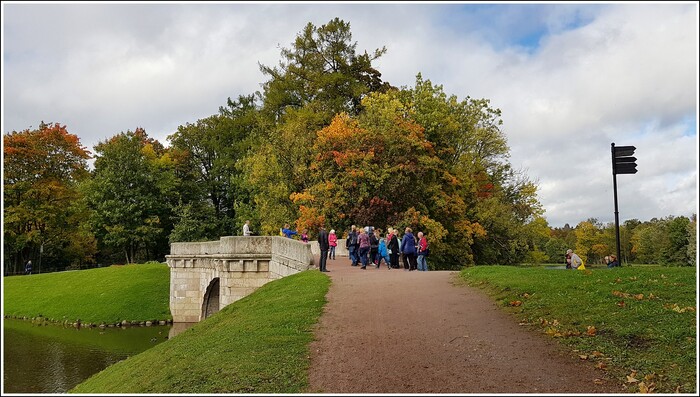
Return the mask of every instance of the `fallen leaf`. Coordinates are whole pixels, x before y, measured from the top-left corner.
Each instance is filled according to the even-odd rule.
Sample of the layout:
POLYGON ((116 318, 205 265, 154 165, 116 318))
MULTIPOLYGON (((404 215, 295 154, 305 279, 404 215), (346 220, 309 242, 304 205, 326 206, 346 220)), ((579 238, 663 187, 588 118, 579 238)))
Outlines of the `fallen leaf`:
POLYGON ((620 307, 625 307, 625 303, 624 301, 620 301, 615 304, 620 307))
POLYGON ((606 363, 601 361, 596 364, 596 368, 598 369, 605 370, 607 369, 607 365, 606 363))
POLYGON ((677 386, 676 390, 675 391, 676 394, 678 394, 682 391, 680 391, 680 386, 677 386))
POLYGON ((517 306, 521 306, 522 304, 522 302, 518 300, 514 301, 512 301, 510 302, 510 306, 517 307, 517 306))
POLYGON ((643 300, 644 296, 643 294, 636 294, 638 295, 634 295, 634 298, 637 300, 643 300))
POLYGON ((618 277, 615 281, 615 282, 620 283, 622 281, 621 278, 618 277))
POLYGON ((605 382, 601 379, 597 378, 593 380, 594 383, 598 385, 601 385, 605 382))
POLYGON ((604 354, 598 351, 594 351, 593 350, 592 355, 597 358, 599 357, 603 357, 604 355, 604 354))
POLYGON ((529 295, 531 294, 526 293, 522 294, 522 297, 524 298, 528 298, 531 296, 529 295))
POLYGON ((629 280, 633 281, 637 280, 637 277, 635 276, 633 277, 629 277, 629 280))
POLYGON ((558 320, 554 319, 556 320, 553 320, 551 324, 556 327, 557 326, 559 326, 559 324, 558 320))
POLYGON ((586 360, 588 359, 588 355, 579 355, 579 358, 582 360, 586 360))
POLYGON ((649 374, 645 375, 644 379, 647 381, 649 381, 653 380, 656 376, 656 374, 654 373, 649 374))
POLYGON ((645 394, 652 393, 655 388, 655 383, 651 383, 647 384, 644 382, 640 382, 638 386, 639 386, 639 392, 643 394, 645 394))
POLYGON ((649 392, 647 385, 644 382, 640 382, 638 385, 640 393, 645 394, 649 392))
POLYGON ((588 326, 587 329, 586 334, 590 336, 595 336, 597 330, 596 330, 595 326, 588 326))
POLYGON ((627 375, 627 383, 634 383, 639 382, 635 377, 637 373, 636 371, 632 371, 630 375, 627 375))
POLYGON ((658 298, 652 293, 650 293, 648 299, 651 299, 649 300, 653 299, 658 298))

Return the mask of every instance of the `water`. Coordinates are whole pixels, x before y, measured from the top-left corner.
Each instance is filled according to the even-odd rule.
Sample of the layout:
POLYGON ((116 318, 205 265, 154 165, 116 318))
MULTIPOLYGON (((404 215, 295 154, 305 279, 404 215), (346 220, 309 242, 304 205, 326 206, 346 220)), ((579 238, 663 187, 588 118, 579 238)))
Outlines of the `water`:
POLYGON ((5 319, 3 328, 4 332, 3 361, 3 393, 65 393, 92 375, 117 362, 144 351, 170 338, 170 326, 95 328, 75 328, 52 324, 46 325, 36 325, 29 321, 5 319))

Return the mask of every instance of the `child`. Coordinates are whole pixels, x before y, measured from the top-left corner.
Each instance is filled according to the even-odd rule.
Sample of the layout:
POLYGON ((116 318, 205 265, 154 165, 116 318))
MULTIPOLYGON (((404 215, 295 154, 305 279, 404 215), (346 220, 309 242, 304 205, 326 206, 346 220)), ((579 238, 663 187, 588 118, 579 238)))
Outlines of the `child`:
POLYGON ((301 239, 304 243, 308 243, 308 238, 307 229, 304 229, 301 235, 301 239))
POLYGON ((379 268, 381 264, 381 263, 383 259, 386 265, 389 270, 391 269, 390 260, 390 259, 387 248, 386 239, 381 237, 379 242, 378 249, 378 253, 377 268, 379 268))

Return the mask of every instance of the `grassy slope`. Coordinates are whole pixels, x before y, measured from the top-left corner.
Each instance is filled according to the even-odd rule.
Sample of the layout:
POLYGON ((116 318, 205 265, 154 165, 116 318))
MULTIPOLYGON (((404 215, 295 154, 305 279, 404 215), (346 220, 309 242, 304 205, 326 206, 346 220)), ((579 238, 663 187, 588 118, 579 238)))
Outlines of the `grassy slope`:
POLYGON ((697 335, 696 292, 696 268, 629 267, 583 271, 488 266, 464 269, 461 275, 469 284, 485 288, 492 293, 501 305, 517 315, 518 319, 535 327, 575 349, 580 357, 595 362, 611 375, 627 383, 627 375, 637 372, 634 377, 639 382, 628 382, 630 392, 641 391, 640 383, 647 387, 652 386, 656 392, 672 393, 678 391, 682 393, 696 393, 697 365, 696 342, 697 335))
POLYGON ((321 314, 330 282, 329 278, 321 272, 306 271, 268 283, 250 295, 230 305, 176 337, 147 351, 111 366, 74 388, 71 392, 88 394, 97 393, 301 393, 308 385, 308 373, 309 362, 308 345, 313 339, 313 327, 321 314))
POLYGON ((4 315, 34 317, 41 316, 61 322, 65 320, 73 322, 79 319, 84 323, 117 323, 123 320, 132 321, 161 320, 172 319, 169 308, 169 267, 164 264, 139 264, 86 270, 21 276, 5 277, 3 293, 4 315))

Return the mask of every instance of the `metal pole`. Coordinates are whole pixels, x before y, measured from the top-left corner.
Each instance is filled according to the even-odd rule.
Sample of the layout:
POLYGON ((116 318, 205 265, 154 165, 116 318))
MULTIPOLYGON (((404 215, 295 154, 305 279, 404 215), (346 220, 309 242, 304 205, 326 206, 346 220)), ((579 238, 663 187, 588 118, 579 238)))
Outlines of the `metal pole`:
POLYGON ((616 172, 615 151, 615 146, 614 141, 611 145, 613 183, 614 193, 614 212, 615 218, 616 240, 617 247, 616 251, 619 265, 622 266, 622 259, 620 253, 620 244, 619 221, 618 201, 617 194, 616 172))

